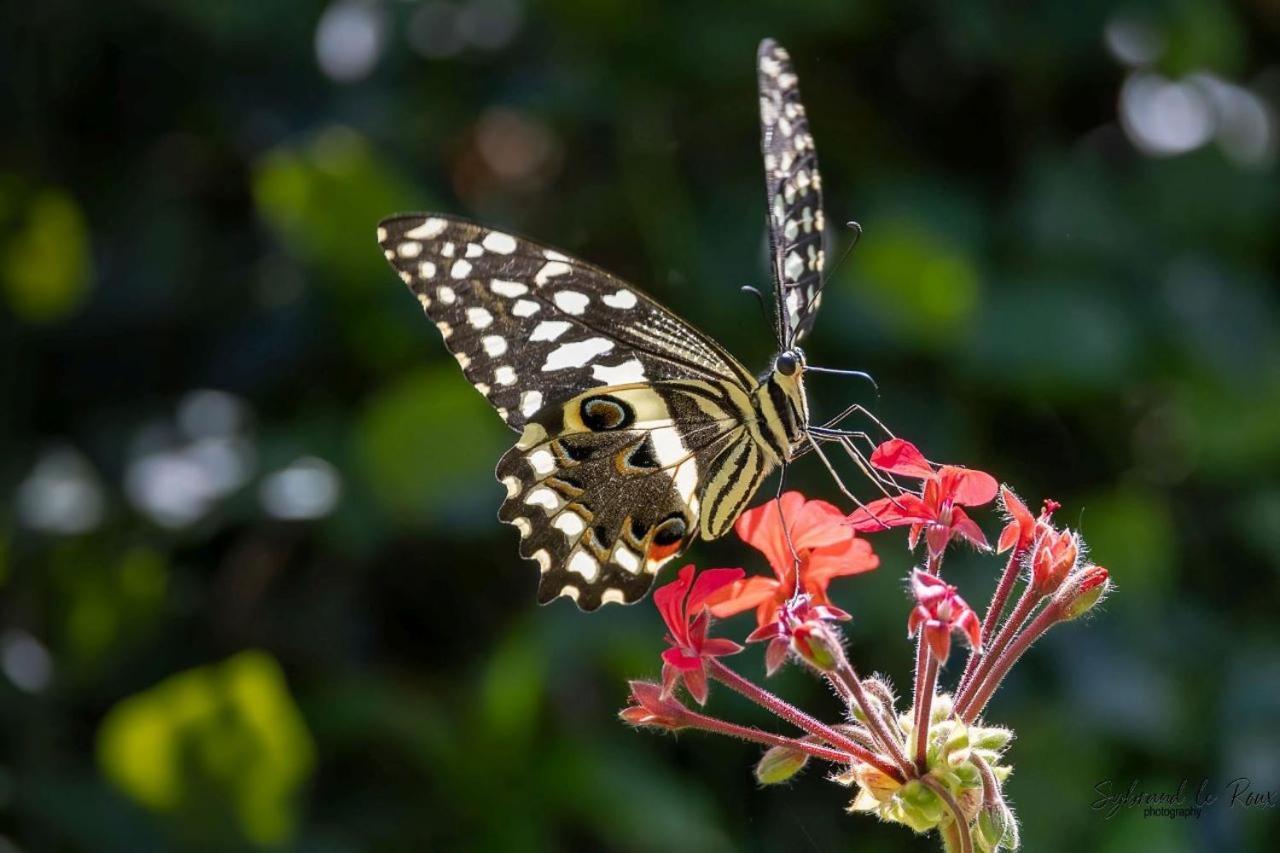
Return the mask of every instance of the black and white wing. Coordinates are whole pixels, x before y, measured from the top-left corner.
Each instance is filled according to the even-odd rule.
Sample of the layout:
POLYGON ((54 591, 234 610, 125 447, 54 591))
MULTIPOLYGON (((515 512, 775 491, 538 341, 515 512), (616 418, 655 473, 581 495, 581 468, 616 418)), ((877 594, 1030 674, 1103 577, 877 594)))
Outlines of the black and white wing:
POLYGON ((720 346, 634 288, 598 268, 532 242, 462 220, 431 214, 393 217, 381 223, 378 238, 385 255, 415 295, 471 381, 522 438, 500 460, 496 473, 508 492, 498 517, 519 529, 521 554, 540 566, 539 601, 566 595, 587 611, 609 602, 630 603, 644 596, 662 566, 682 551, 696 535, 722 536, 760 483, 770 464, 745 424, 754 377, 720 346))
POLYGON ((711 339, 632 286, 592 265, 531 241, 456 218, 434 214, 389 217, 378 225, 378 239, 385 255, 433 321, 470 382, 488 399, 508 425, 518 431, 545 405, 565 401, 590 387, 689 378, 717 378, 750 386, 755 382, 749 371, 711 339))
POLYGON ((787 51, 769 38, 761 42, 758 52, 758 76, 762 149, 766 181, 772 272, 774 282, 777 334, 784 349, 798 342, 812 327, 819 302, 824 262, 823 239, 824 220, 820 177, 813 139, 787 51))

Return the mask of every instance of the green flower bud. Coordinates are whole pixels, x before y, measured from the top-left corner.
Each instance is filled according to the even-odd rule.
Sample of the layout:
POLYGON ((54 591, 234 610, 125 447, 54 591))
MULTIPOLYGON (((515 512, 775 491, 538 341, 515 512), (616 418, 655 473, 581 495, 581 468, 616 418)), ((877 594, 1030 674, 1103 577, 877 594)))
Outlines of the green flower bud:
POLYGON ((999 753, 1004 749, 1012 738, 1013 734, 1012 730, 997 727, 971 728, 970 733, 972 747, 977 750, 999 753))
POLYGON ((786 746, 774 746, 767 750, 755 767, 754 774, 757 781, 762 785, 771 785, 786 782, 803 769, 809 760, 809 755, 800 749, 786 746))
POLYGON ((994 851, 1001 848, 1013 851, 1018 849, 1020 845, 1019 831, 1016 819, 1007 805, 1002 800, 981 810, 978 816, 977 827, 978 831, 976 839, 983 851, 994 851))
POLYGON ((917 832, 926 832, 937 826, 945 812, 943 803, 934 793, 917 780, 911 780, 904 785, 896 797, 900 810, 901 821, 917 832))

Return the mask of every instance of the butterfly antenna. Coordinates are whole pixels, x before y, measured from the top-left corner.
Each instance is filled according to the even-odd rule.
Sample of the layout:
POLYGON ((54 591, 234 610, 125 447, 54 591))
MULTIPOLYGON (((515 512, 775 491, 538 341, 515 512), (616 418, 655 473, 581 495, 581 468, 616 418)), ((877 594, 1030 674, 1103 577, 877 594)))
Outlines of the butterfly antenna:
POLYGON ((837 262, 823 278, 806 307, 806 312, 813 308, 828 283, 843 265, 862 236, 863 230, 859 223, 855 221, 850 221, 844 224, 853 231, 853 238, 843 252, 837 262))
POLYGON ((805 365, 805 372, 811 372, 835 375, 848 376, 862 379, 870 383, 877 396, 879 396, 880 390, 878 384, 875 380, 872 375, 864 371, 841 369, 829 368, 810 365, 805 365))
POLYGON ((763 317, 767 326, 770 322, 770 318, 766 300, 764 296, 759 289, 753 286, 748 285, 740 288, 741 292, 750 294, 755 298, 760 308, 763 317))

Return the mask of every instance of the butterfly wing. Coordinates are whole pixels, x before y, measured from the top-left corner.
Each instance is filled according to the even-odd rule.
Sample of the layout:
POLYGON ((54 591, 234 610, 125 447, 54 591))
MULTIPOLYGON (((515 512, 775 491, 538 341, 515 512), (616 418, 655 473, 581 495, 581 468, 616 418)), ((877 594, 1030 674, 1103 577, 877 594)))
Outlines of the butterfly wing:
POLYGON ((797 343, 811 329, 819 302, 824 261, 823 240, 824 219, 820 176, 812 136, 788 53, 772 39, 762 40, 758 52, 761 138, 766 182, 771 258, 773 269, 777 333, 783 349, 797 343))
POLYGON ((565 401, 589 387, 700 376, 751 385, 752 375, 723 348, 634 287, 592 265, 533 242, 459 219, 434 214, 394 216, 380 223, 378 234, 384 254, 418 299, 470 381, 485 396, 511 427, 518 430, 545 405, 565 401))
POLYGON ((713 381, 681 380, 606 387, 583 392, 560 406, 548 406, 527 423, 519 443, 500 460, 497 473, 509 493, 498 516, 521 531, 520 555, 537 562, 541 570, 538 599, 543 602, 565 594, 587 611, 609 602, 630 603, 644 597, 660 568, 685 548, 701 529, 707 507, 724 503, 708 493, 708 485, 731 479, 722 472, 738 458, 732 452, 748 432, 726 388, 713 381))
POLYGON ((742 474, 754 493, 767 462, 759 448, 744 454, 743 442, 752 443, 751 374, 719 345, 633 287, 591 265, 535 243, 449 216, 394 216, 379 225, 379 241, 386 256, 435 323, 469 379, 522 437, 498 464, 498 476, 509 492, 499 518, 519 528, 522 555, 540 564, 540 601, 566 594, 587 610, 609 602, 631 603, 646 594, 658 570, 700 533, 712 537, 726 530, 726 512, 743 497, 742 474))

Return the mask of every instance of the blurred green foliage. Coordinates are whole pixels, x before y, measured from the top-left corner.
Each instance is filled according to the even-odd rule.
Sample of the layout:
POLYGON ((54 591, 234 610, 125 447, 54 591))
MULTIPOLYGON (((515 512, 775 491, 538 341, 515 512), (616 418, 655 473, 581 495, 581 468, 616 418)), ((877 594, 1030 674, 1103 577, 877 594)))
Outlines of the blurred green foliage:
MULTIPOLYGON (((866 233, 833 276, 808 352, 812 362, 871 370, 881 391, 823 376, 810 390, 819 417, 861 401, 932 456, 992 471, 1031 502, 1054 496, 1119 584, 1105 611, 1037 646, 990 708, 993 722, 1016 729, 1009 786, 1027 850, 1268 850, 1275 811, 1216 807, 1194 822, 1103 816, 1090 807, 1103 780, 1155 789, 1249 777, 1256 789, 1280 791, 1280 634, 1280 334, 1277 259, 1280 18, 1271 6, 1194 0, 1020 4, 843 2, 533 2, 529 0, 290 0, 273 4, 56 0, 8 17, 0 32, 0 441, 0 847, 25 850, 300 849, 928 850, 934 842, 843 813, 849 795, 811 768, 788 786, 759 790, 751 774, 760 751, 731 741, 634 733, 615 720, 630 678, 656 675, 662 630, 650 604, 592 614, 532 604, 537 571, 516 556, 516 533, 493 518, 503 492, 491 470, 512 437, 465 381, 375 246, 375 221, 397 210, 449 210, 560 246, 634 280, 756 366, 769 355, 769 331, 740 285, 766 283, 753 56, 759 38, 773 35, 793 52, 822 163, 829 222, 860 221, 866 233)), ((833 585, 834 599, 852 612, 851 653, 861 670, 907 682, 901 538, 880 535, 880 570, 833 585)), ((971 603, 984 601, 995 579, 991 561, 956 558, 953 577, 971 603)), ((806 678, 784 669, 771 686, 829 717, 835 702, 806 678)), ((699 565, 765 566, 728 539, 692 550, 699 565)), ((809 459, 788 480, 815 497, 838 493, 809 459)), ((773 725, 735 697, 713 691, 712 710, 748 723, 773 725)), ((837 259, 851 234, 833 228, 827 256, 837 259)), ((758 676, 758 650, 738 660, 758 676)))

